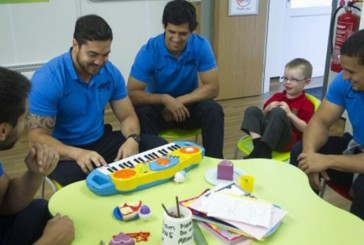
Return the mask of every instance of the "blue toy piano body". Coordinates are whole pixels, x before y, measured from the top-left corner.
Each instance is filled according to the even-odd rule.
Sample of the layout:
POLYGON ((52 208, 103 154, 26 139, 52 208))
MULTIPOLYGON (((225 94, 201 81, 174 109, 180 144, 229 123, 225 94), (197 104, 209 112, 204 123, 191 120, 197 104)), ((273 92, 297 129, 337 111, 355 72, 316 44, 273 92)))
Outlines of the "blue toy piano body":
POLYGON ((89 189, 98 195, 102 196, 135 191, 150 187, 167 181, 174 177, 175 173, 184 170, 186 171, 199 164, 204 155, 204 148, 197 144, 185 141, 178 141, 161 146, 118 161, 110 164, 108 166, 99 168, 92 171, 86 178, 86 183, 89 189))

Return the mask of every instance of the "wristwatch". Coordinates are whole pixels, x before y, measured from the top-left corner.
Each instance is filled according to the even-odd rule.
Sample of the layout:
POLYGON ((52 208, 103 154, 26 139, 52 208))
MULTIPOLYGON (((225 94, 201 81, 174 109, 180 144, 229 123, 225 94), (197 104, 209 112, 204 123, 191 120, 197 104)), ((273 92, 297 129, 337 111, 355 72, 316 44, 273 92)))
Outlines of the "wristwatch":
POLYGON ((128 136, 127 139, 132 138, 139 144, 141 142, 141 138, 140 135, 136 134, 132 134, 128 136))

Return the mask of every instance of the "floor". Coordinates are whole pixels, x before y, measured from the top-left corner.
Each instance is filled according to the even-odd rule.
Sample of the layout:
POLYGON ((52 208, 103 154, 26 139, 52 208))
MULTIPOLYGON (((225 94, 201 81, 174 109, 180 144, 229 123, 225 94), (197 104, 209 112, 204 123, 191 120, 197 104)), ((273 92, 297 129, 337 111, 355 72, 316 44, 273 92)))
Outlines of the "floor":
MULTIPOLYGON (((224 109, 225 115, 225 126, 224 149, 224 158, 233 159, 235 148, 236 143, 241 136, 240 126, 244 110, 250 105, 262 106, 265 100, 270 97, 273 93, 282 89, 282 86, 277 79, 273 79, 271 83, 271 91, 260 96, 256 96, 252 97, 235 99, 231 100, 219 101, 224 109)), ((6 151, 0 153, 0 158, 3 163, 4 168, 8 175, 12 177, 22 175, 26 169, 24 162, 24 157, 28 150, 27 132, 25 131, 13 149, 6 151)), ((350 202, 338 195, 329 188, 328 187, 324 199, 332 203, 338 207, 348 210, 350 202)), ((334 135, 338 135, 342 134, 345 123, 342 119, 330 129, 330 134, 334 135)), ((112 124, 115 129, 119 127, 117 122, 110 110, 106 110, 105 117, 105 122, 112 124)), ((49 199, 53 193, 49 184, 46 184, 45 194, 45 198, 49 199)), ((322 82, 321 78, 313 79, 313 80, 309 87, 321 86, 322 82)), ((194 137, 186 140, 194 141, 194 137)), ((40 197, 40 192, 38 192, 36 197, 40 197)), ((202 144, 200 136, 199 143, 202 144)))

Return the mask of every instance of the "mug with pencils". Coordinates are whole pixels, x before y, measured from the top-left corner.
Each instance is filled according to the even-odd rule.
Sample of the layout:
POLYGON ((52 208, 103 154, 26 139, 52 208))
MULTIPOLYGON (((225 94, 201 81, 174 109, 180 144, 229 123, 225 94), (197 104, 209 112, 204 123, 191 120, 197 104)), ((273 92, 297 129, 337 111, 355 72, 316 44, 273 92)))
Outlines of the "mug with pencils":
POLYGON ((191 211, 187 208, 182 206, 173 206, 173 207, 166 209, 163 214, 162 240, 162 244, 165 245, 175 244, 192 245, 194 244, 193 230, 192 215, 191 211))

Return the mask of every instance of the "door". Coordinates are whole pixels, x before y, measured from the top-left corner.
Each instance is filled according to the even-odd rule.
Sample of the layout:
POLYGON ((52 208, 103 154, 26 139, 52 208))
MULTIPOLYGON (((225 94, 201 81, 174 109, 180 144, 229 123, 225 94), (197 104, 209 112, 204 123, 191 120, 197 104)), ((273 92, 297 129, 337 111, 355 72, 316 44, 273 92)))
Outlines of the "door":
POLYGON ((285 13, 283 37, 282 58, 279 72, 283 73, 285 64, 291 60, 299 57, 304 58, 311 62, 313 66, 313 77, 324 76, 329 31, 331 15, 331 0, 287 0, 286 4, 285 13))
POLYGON ((229 0, 216 0, 214 7, 214 27, 213 42, 214 50, 219 69, 220 89, 220 94, 217 99, 222 100, 257 95, 261 94, 262 88, 264 61, 266 31, 268 0, 259 0, 258 15, 229 16, 229 0))

